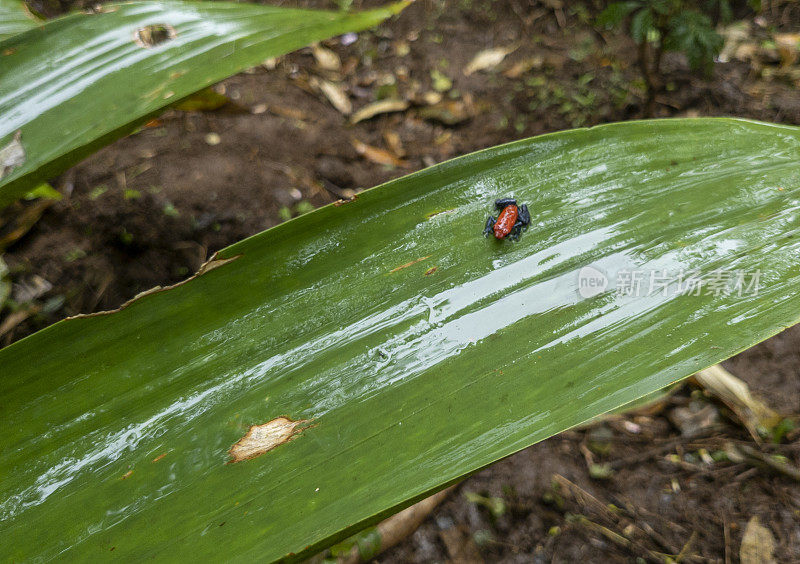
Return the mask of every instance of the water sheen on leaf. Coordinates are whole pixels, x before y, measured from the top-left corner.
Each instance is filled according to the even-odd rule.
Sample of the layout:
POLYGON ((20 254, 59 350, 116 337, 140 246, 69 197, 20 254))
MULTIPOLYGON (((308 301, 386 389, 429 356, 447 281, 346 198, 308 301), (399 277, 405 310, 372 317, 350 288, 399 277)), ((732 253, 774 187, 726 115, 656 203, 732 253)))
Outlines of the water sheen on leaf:
MULTIPOLYGON (((351 13, 305 10, 231 2, 194 2, 149 0, 140 2, 106 4, 93 13, 74 13, 36 26, 0 42, 0 141, 19 131, 27 159, 5 176, 0 175, 0 206, 9 203, 49 177, 54 176, 106 144, 135 130, 165 107, 246 68, 255 66, 268 59, 342 33, 366 29, 401 11, 408 3, 402 2, 371 10, 351 13)), ((4 8, 11 0, 0 0, 0 19, 4 8)))
MULTIPOLYGON (((371 189, 343 205, 319 208, 221 251, 216 267, 168 290, 149 293, 115 313, 63 321, 0 351, 0 426, 3 430, 0 471, 0 559, 94 559, 112 549, 118 558, 275 560, 303 558, 505 456, 703 369, 796 323, 800 309, 800 128, 729 119, 683 119, 623 123, 540 136, 467 155, 371 189), (529 206, 533 222, 517 243, 483 237, 482 229, 497 197, 513 197, 529 206), (275 420, 291 427, 291 440, 246 461, 229 465, 229 450, 253 428, 275 420), (757 291, 723 290, 718 282, 724 273, 761 273, 757 291), (600 292, 581 293, 581 270, 606 283, 600 292), (680 280, 707 280, 709 292, 687 293, 680 280), (656 291, 634 292, 628 281, 659 282, 656 291), (290 422, 314 422, 298 435, 290 422)), ((256 447, 273 446, 275 433, 256 434, 256 447)))

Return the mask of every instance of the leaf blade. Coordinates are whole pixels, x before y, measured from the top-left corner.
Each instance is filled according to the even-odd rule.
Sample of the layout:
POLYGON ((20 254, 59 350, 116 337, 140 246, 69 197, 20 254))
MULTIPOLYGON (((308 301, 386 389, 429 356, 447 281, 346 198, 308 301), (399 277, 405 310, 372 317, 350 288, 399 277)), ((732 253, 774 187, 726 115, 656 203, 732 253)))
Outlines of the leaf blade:
POLYGON ((189 549, 199 556, 264 559, 297 558, 528 445, 711 365, 797 321, 800 232, 800 132, 796 128, 727 119, 703 119, 624 123, 543 136, 467 155, 384 185, 343 206, 327 206, 234 245, 220 254, 229 262, 167 292, 152 293, 117 313, 61 322, 0 352, 2 423, 8 447, 0 450, 0 512, 19 546, 0 543, 3 556, 21 559, 58 553, 83 556, 115 547, 115 555, 176 557, 189 549), (756 296, 624 296, 611 292, 581 300, 576 275, 588 263, 600 269, 697 267, 707 274, 719 268, 765 268, 764 292, 756 296), (300 435, 257 458, 228 465, 228 451, 250 428, 281 417, 310 422, 300 435), (516 245, 483 239, 481 231, 494 197, 509 195, 529 204, 534 222, 516 245))
MULTIPOLYGON (((31 14, 24 3, 20 0, 0 0, 0 41, 39 25, 39 20, 31 14)), ((0 58, 4 54, 0 50, 0 58)))
POLYGON ((194 2, 165 2, 155 1, 105 5, 100 13, 68 15, 0 42, 0 53, 7 52, 0 71, 0 147, 19 132, 28 160, 0 179, 0 205, 14 200, 40 181, 58 173, 109 142, 128 133, 168 105, 192 93, 262 61, 334 35, 368 28, 399 12, 406 4, 400 3, 369 11, 350 13, 313 11, 234 3, 194 2), (154 46, 148 47, 141 39, 151 37, 143 31, 154 30, 154 46), (55 139, 51 131, 62 132, 55 139))

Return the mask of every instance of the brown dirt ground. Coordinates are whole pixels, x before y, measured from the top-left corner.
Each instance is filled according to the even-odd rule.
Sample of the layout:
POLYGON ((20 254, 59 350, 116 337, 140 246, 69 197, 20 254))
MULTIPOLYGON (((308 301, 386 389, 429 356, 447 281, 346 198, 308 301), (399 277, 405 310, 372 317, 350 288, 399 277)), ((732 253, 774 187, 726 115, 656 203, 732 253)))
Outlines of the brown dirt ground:
MULTIPOLYGON (((353 125, 309 86, 309 77, 322 75, 308 49, 283 57, 273 71, 260 67, 225 81, 222 87, 235 106, 204 113, 168 112, 148 127, 110 146, 53 181, 66 197, 48 209, 30 231, 4 254, 18 289, 42 276, 53 288, 19 309, 36 313, 0 338, 1 346, 69 315, 111 309, 151 286, 175 283, 194 271, 213 251, 281 222, 280 208, 294 209, 300 199, 319 207, 337 198, 322 187, 325 180, 343 189, 365 188, 445 159, 503 142, 551 131, 641 117, 643 88, 635 70, 634 50, 627 39, 591 27, 600 3, 548 1, 420 0, 395 19, 344 47, 337 39, 326 43, 344 61, 343 82, 356 109, 389 92, 415 101, 409 111, 381 116, 353 125), (450 78, 454 84, 443 100, 469 119, 450 125, 427 115, 424 94, 432 89, 432 69, 450 78), (496 71, 463 76, 461 69, 481 49, 520 43, 496 71), (392 153, 391 134, 399 135, 401 166, 379 164, 359 155, 350 141, 354 139, 392 153), (514 79, 501 73, 526 59, 534 66, 514 79), (219 134, 219 144, 207 144, 208 133, 219 134)), ((592 429, 564 433, 495 464, 465 481, 410 539, 377 559, 382 562, 417 562, 480 559, 491 561, 628 561, 653 558, 649 551, 684 553, 700 561, 736 562, 747 520, 756 515, 773 532, 778 562, 800 562, 800 483, 731 461, 706 465, 696 457, 699 450, 720 451, 726 442, 748 442, 750 437, 723 412, 722 424, 699 438, 682 438, 667 416, 677 407, 708 401, 687 386, 670 399, 659 413, 626 417, 592 429), (606 503, 621 507, 621 517, 612 519, 552 488, 552 475, 560 474, 606 503), (504 499, 505 511, 498 517, 464 497, 467 491, 504 499), (589 477, 586 452, 598 462, 613 462, 617 471, 604 481, 589 477), (639 527, 627 548, 577 514, 621 534, 631 522, 639 527)), ((718 63, 709 79, 690 73, 681 56, 671 55, 664 60, 668 90, 658 98, 658 116, 731 115, 800 125, 800 99, 796 84, 742 62, 718 63)), ((795 418, 800 412, 800 329, 794 328, 733 358, 726 365, 780 412, 795 418)), ((800 32, 800 6, 797 2, 766 2, 761 27, 752 24, 758 35, 769 29, 800 32)), ((784 444, 762 447, 800 465, 800 435, 794 432, 784 444)), ((55 1, 38 7, 51 15, 64 7, 55 1)), ((290 4, 334 8, 322 1, 290 4)), ((377 3, 355 1, 355 8, 377 3)), ((20 214, 22 204, 5 214, 20 214)))

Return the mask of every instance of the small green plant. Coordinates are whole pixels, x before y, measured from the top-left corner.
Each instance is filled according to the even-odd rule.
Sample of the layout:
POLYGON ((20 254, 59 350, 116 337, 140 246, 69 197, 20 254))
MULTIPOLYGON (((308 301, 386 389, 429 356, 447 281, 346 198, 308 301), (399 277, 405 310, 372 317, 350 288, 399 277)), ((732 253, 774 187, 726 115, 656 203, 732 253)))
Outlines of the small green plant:
POLYGON ((723 47, 723 39, 714 28, 714 20, 729 21, 731 17, 731 9, 728 0, 709 0, 697 3, 684 0, 632 0, 610 4, 598 17, 598 25, 608 28, 622 28, 627 23, 627 31, 638 45, 637 62, 644 80, 646 92, 645 112, 648 117, 654 114, 656 96, 665 86, 661 76, 661 65, 664 52, 684 52, 692 69, 710 72, 715 58, 723 47))

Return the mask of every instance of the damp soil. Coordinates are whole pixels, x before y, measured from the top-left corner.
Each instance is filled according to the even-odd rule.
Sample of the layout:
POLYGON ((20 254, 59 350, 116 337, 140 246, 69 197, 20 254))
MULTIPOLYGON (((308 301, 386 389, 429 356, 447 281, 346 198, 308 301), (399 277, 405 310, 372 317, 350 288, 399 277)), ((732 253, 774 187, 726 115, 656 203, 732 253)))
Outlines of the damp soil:
MULTIPOLYGON (((30 301, 0 337, 3 346, 69 315, 113 309, 144 290, 183 281, 217 250, 278 223, 303 210, 467 152, 542 133, 642 117, 644 95, 630 40, 591 26, 601 4, 523 1, 425 1, 345 46, 339 38, 325 43, 343 61, 340 77, 356 110, 382 96, 411 99, 411 108, 353 124, 310 86, 313 76, 325 76, 308 48, 231 78, 216 88, 231 100, 225 107, 204 113, 171 110, 52 181, 65 197, 47 208, 27 234, 12 243, 4 255, 18 292, 27 288, 30 301), (517 46, 498 69, 466 76, 460 71, 480 49, 511 45, 517 46), (431 109, 429 94, 440 88, 443 100, 431 109), (360 142, 379 151, 358 152, 360 142)), ((706 464, 698 453, 723 451, 726 444, 753 440, 721 406, 719 424, 695 437, 684 437, 673 422, 675 409, 709 403, 702 392, 686 385, 652 413, 633 414, 587 429, 562 433, 483 470, 461 484, 411 537, 377 559, 381 562, 473 561, 567 562, 652 561, 654 552, 684 554, 686 561, 737 562, 745 525, 756 515, 774 536, 778 562, 800 562, 800 485, 787 477, 728 461, 706 464), (562 476, 618 512, 614 517, 554 486, 554 475, 562 476), (492 513, 485 505, 468 500, 467 492, 503 499, 503 510, 492 513), (614 471, 601 479, 591 467, 609 463, 614 471)), ((800 125, 800 96, 797 84, 739 61, 716 64, 710 77, 692 73, 682 56, 670 53, 664 60, 665 91, 657 98, 656 116, 736 116, 800 125)), ((783 415, 795 418, 800 410, 800 329, 792 328, 726 362, 726 366, 783 415)), ((760 25, 788 32, 800 32, 800 9, 796 3, 768 2, 760 25)), ((800 435, 790 433, 781 444, 760 447, 800 465, 800 435)), ((80 4, 52 2, 35 7, 51 15, 80 4)), ((336 8, 332 2, 295 2, 291 5, 336 8)), ((25 202, 4 213, 20 215, 36 203, 25 202)), ((376 2, 354 2, 354 7, 375 6, 376 2)), ((752 20, 745 6, 736 9, 752 20)))

